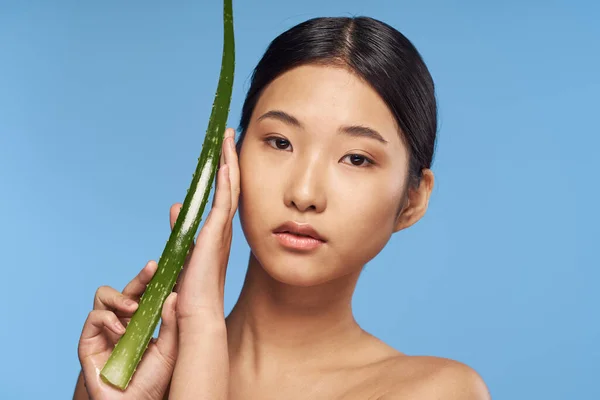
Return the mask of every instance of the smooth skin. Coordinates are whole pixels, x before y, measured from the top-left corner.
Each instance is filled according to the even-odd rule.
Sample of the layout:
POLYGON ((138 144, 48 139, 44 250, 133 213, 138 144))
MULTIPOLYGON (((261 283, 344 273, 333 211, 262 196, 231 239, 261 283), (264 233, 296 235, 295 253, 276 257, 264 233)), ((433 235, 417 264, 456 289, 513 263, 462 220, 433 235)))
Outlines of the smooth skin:
MULTIPOLYGON (((220 177, 215 198, 225 199, 217 224, 207 219, 171 303, 164 303, 165 329, 158 337, 177 344, 165 357, 176 359, 171 384, 167 387, 169 367, 162 367, 159 380, 171 399, 201 398, 222 399, 404 399, 483 400, 491 398, 482 378, 469 366, 449 359, 405 355, 363 330, 354 319, 351 307, 352 296, 363 266, 381 251, 394 233, 412 226, 425 214, 434 182, 433 172, 425 169, 418 188, 406 188, 408 152, 392 114, 377 92, 346 68, 310 64, 292 69, 268 85, 258 101, 238 154, 230 149, 231 139, 224 141, 224 169, 229 171, 229 180, 220 177), (223 314, 223 288, 231 238, 231 221, 239 203, 239 218, 251 250, 246 278, 238 301, 226 319, 223 314), (327 241, 312 252, 291 251, 279 245, 272 230, 287 220, 311 224, 327 241), (356 134, 355 126, 367 127, 379 134, 379 139, 356 134)), ((138 389, 160 400, 162 391, 154 389, 155 382, 139 380, 138 389)), ((171 207, 171 225, 175 220, 180 204, 171 207)), ((82 362, 84 375, 94 376, 82 362)))

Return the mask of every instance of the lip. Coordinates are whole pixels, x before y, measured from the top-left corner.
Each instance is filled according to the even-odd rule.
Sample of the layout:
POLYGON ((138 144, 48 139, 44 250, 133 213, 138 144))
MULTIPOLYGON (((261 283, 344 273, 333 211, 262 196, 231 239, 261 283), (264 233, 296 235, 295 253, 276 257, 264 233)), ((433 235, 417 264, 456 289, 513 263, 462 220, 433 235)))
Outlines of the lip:
POLYGON ((320 235, 318 231, 314 229, 311 225, 307 224, 300 224, 293 221, 288 221, 276 228, 274 231, 275 234, 281 234, 288 233, 293 235, 297 235, 304 236, 307 238, 311 238, 321 242, 325 242, 327 241, 324 237, 320 235))
POLYGON ((282 247, 295 252, 309 252, 317 249, 323 245, 326 241, 314 228, 307 224, 300 224, 292 221, 288 221, 277 228, 273 231, 275 238, 282 247))
POLYGON ((286 233, 274 233, 275 238, 282 247, 288 250, 296 252, 302 252, 313 251, 324 245, 323 241, 311 237, 305 236, 300 236, 290 233, 284 232, 286 233))

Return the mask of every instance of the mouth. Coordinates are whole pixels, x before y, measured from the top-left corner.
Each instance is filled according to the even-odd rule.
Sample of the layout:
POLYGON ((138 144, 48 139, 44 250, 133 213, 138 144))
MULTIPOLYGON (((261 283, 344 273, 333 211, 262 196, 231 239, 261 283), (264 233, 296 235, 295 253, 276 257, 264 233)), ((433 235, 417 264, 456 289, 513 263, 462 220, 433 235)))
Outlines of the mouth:
POLYGON ((296 236, 299 238, 308 238, 323 242, 327 241, 318 231, 308 224, 300 224, 293 221, 287 221, 274 230, 274 234, 288 234, 296 236))

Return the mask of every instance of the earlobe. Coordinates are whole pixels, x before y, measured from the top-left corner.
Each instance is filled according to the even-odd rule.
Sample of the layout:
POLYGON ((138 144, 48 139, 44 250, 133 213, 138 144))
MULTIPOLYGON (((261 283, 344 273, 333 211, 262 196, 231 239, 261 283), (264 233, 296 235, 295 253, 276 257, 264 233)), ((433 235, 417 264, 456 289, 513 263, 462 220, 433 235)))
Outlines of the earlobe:
POLYGON ((418 188, 412 188, 408 190, 407 203, 398 216, 396 220, 396 224, 394 229, 394 233, 407 228, 419 221, 425 214, 427 210, 430 197, 434 183, 434 177, 433 172, 429 169, 423 169, 421 179, 418 188))

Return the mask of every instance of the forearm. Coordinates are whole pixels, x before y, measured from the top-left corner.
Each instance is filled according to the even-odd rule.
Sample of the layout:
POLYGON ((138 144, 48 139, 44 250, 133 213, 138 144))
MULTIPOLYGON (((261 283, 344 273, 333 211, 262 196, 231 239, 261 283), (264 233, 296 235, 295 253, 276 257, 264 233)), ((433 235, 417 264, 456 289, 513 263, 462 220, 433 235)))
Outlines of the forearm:
POLYGON ((77 381, 73 397, 73 400, 89 400, 89 398, 85 386, 83 377, 83 373, 84 372, 80 371, 77 381))
POLYGON ((225 320, 188 320, 179 324, 179 346, 178 355, 172 379, 169 395, 170 400, 204 399, 211 400, 224 400, 228 398, 229 376, 229 361, 225 320))

